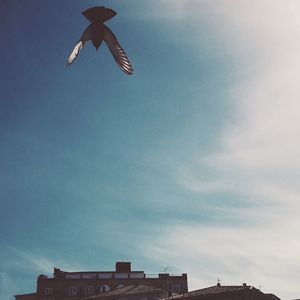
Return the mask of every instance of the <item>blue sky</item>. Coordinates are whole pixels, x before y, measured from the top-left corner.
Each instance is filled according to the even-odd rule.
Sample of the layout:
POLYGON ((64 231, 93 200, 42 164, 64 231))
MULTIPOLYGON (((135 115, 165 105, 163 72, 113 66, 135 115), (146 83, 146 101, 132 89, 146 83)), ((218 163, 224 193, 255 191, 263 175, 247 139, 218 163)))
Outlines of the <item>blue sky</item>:
POLYGON ((117 260, 132 260, 134 268, 156 274, 169 265, 171 273, 188 272, 190 290, 216 284, 218 276, 226 284, 248 283, 286 299, 298 298, 297 281, 300 267, 299 250, 299 158, 299 57, 300 7, 297 1, 201 1, 191 0, 119 1, 1 1, 0 7, 1 33, 3 44, 1 48, 0 151, 0 299, 12 299, 13 294, 34 292, 37 274, 51 274, 54 266, 67 270, 111 270, 117 260), (105 45, 98 52, 88 43, 70 68, 65 68, 66 59, 88 23, 80 12, 94 5, 103 5, 115 9, 119 14, 107 23, 117 36, 136 72, 130 78, 119 70, 105 45))

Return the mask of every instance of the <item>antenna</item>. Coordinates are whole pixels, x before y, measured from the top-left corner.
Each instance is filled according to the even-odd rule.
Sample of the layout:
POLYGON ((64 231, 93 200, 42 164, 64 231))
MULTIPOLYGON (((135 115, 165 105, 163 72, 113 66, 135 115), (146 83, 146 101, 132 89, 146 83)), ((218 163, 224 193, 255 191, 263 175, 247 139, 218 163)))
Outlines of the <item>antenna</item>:
POLYGON ((166 273, 169 268, 169 266, 165 266, 167 267, 163 268, 162 272, 165 273, 166 273))

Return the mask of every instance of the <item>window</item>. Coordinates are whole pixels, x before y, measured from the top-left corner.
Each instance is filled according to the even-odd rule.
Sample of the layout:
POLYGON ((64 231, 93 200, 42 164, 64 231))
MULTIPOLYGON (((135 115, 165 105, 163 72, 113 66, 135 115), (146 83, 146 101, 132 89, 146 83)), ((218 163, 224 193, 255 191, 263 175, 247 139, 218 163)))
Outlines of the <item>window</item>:
POLYGON ((44 295, 52 295, 53 293, 53 288, 46 287, 44 290, 44 295))
POLYGON ((84 290, 84 294, 87 295, 93 295, 93 286, 85 286, 84 290))
POLYGON ((68 290, 68 295, 71 296, 76 296, 77 294, 77 287, 75 286, 70 286, 68 290))
POLYGON ((98 274, 96 273, 83 273, 82 276, 83 279, 96 279, 98 274))
POLYGON ((66 274, 66 279, 80 279, 81 277, 81 273, 73 273, 69 274, 66 274))
POLYGON ((181 289, 180 285, 178 284, 173 284, 171 287, 172 291, 180 291, 181 289))
POLYGON ((110 291, 110 287, 107 285, 103 285, 102 287, 101 285, 100 292, 102 293, 110 291))
POLYGON ((109 278, 113 278, 113 274, 111 273, 99 273, 98 276, 98 278, 108 279, 109 278))

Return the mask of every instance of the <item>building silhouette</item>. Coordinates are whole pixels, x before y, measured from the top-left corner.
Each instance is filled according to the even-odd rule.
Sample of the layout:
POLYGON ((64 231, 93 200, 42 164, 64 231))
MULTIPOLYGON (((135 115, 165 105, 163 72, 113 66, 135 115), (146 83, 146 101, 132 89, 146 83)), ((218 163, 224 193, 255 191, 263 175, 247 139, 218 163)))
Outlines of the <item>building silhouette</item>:
POLYGON ((45 275, 39 275, 37 279, 37 288, 35 293, 19 295, 15 296, 16 300, 59 300, 70 299, 74 300, 85 299, 89 297, 101 297, 101 299, 118 299, 122 294, 122 299, 129 299, 134 300, 137 298, 140 300, 153 300, 177 293, 184 293, 188 291, 187 280, 187 274, 175 275, 171 275, 167 273, 162 273, 154 275, 147 274, 143 271, 131 271, 131 262, 117 262, 114 271, 91 271, 69 272, 63 271, 58 268, 54 268, 53 278, 45 275), (131 291, 128 290, 131 286, 131 291))

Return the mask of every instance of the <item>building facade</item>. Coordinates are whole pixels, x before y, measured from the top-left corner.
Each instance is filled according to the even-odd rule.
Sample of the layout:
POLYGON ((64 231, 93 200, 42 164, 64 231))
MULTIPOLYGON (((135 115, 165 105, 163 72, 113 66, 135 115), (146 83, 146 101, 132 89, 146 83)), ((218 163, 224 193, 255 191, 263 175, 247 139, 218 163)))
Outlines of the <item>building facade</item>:
POLYGON ((43 299, 52 300, 70 299, 75 300, 80 299, 109 292, 129 286, 150 286, 162 289, 169 294, 180 293, 184 293, 188 291, 187 280, 187 274, 182 274, 177 276, 166 273, 162 273, 155 275, 149 275, 142 271, 131 271, 131 262, 117 262, 114 271, 100 271, 78 272, 71 272, 63 271, 58 268, 54 268, 53 278, 45 275, 39 275, 37 279, 37 286, 36 293, 20 295, 15 296, 16 300, 45 300, 43 299))
POLYGON ((231 286, 224 286, 219 283, 215 286, 209 287, 197 290, 191 291, 186 293, 175 295, 162 300, 280 300, 278 297, 272 294, 266 294, 252 286, 250 286, 245 283, 241 285, 231 286))

